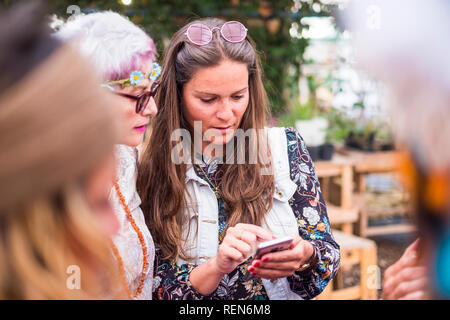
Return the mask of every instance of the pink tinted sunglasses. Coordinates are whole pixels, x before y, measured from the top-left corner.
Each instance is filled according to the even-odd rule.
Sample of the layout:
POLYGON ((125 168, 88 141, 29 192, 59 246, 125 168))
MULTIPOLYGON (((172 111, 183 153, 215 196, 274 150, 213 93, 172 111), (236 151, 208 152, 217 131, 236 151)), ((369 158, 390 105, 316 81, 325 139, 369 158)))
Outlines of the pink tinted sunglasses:
POLYGON ((211 28, 204 24, 200 23, 195 23, 189 26, 186 32, 187 38, 193 43, 200 46, 206 45, 211 42, 214 30, 219 28, 221 36, 228 42, 235 43, 242 42, 247 36, 247 28, 241 23, 237 21, 230 21, 223 24, 221 28, 217 27, 211 28))

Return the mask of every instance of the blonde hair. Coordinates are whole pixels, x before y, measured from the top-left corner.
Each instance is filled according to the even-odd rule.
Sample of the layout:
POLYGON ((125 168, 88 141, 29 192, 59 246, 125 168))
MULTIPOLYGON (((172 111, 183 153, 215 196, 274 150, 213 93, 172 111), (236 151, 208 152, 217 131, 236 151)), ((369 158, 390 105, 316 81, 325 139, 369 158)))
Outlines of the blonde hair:
POLYGON ((0 244, 0 258, 2 262, 0 269, 0 299, 83 299, 116 298, 121 297, 119 283, 113 279, 118 279, 116 263, 110 252, 110 245, 94 222, 90 209, 86 204, 82 188, 77 183, 64 188, 59 194, 52 197, 43 197, 10 210, 8 214, 0 217, 2 228, 0 244))
POLYGON ((56 49, 20 81, 0 95, 0 186, 0 299, 65 299, 120 298, 125 296, 119 287, 117 264, 111 253, 108 241, 88 206, 84 188, 89 174, 113 152, 113 147, 119 134, 120 120, 114 100, 98 86, 100 81, 91 75, 91 66, 67 45, 56 49), (79 267, 81 287, 71 291, 69 266, 79 267))

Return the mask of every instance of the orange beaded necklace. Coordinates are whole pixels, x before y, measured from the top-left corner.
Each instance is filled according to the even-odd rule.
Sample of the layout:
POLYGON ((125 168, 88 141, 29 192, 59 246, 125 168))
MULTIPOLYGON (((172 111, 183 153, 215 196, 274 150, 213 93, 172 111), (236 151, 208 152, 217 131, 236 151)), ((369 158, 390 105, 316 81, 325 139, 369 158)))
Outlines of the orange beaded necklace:
POLYGON ((148 261, 148 256, 147 247, 143 236, 141 231, 135 222, 134 218, 132 216, 131 212, 126 204, 123 196, 117 183, 115 181, 114 186, 121 203, 133 228, 138 236, 139 240, 141 244, 143 255, 143 265, 141 277, 139 286, 136 292, 132 294, 129 288, 126 280, 124 267, 122 259, 116 246, 111 242, 112 249, 115 256, 119 265, 120 272, 123 284, 126 291, 130 299, 134 298, 138 296, 142 293, 145 278, 147 273, 148 261))

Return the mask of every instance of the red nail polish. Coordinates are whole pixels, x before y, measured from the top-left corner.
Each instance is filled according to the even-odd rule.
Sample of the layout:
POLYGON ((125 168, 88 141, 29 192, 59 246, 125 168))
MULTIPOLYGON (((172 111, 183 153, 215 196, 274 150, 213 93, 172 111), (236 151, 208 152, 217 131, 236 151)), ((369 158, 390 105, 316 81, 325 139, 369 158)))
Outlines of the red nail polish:
POLYGON ((262 262, 266 262, 270 260, 269 259, 268 257, 264 257, 262 260, 262 262))
POLYGON ((252 273, 254 272, 254 268, 255 267, 251 266, 247 269, 252 273))
POLYGON ((260 262, 258 261, 254 262, 253 263, 253 267, 255 267, 256 268, 260 266, 260 262))

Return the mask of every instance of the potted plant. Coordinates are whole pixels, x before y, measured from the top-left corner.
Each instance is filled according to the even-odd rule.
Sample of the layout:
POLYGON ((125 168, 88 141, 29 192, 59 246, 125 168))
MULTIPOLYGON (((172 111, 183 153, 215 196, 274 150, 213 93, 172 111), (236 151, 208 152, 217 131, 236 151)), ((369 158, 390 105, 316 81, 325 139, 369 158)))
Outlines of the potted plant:
POLYGON ((389 123, 384 122, 386 123, 381 123, 378 129, 377 130, 375 138, 375 148, 376 150, 385 151, 390 151, 395 149, 394 138, 393 140, 392 130, 389 124, 389 123))
POLYGON ((289 127, 294 127, 301 135, 304 140, 312 159, 315 160, 319 159, 319 153, 320 145, 324 143, 326 134, 325 130, 328 124, 326 119, 318 116, 317 108, 312 99, 308 100, 305 104, 301 104, 298 99, 291 109, 279 118, 279 122, 282 126, 289 127))
POLYGON ((353 121, 343 115, 343 113, 335 108, 330 108, 324 115, 328 121, 328 126, 326 130, 325 142, 320 148, 320 158, 323 160, 331 160, 335 149, 343 146, 344 142, 348 135, 350 130, 354 125, 353 121))
POLYGON ((354 128, 350 131, 348 136, 345 142, 347 147, 358 149, 364 151, 371 152, 375 152, 375 137, 377 132, 376 127, 372 121, 368 121, 365 125, 358 128, 354 128))

